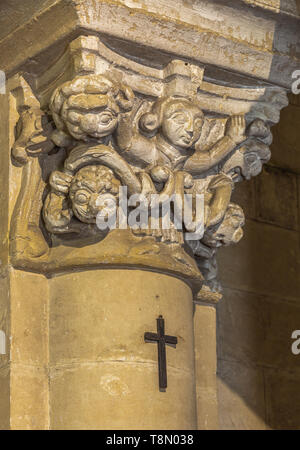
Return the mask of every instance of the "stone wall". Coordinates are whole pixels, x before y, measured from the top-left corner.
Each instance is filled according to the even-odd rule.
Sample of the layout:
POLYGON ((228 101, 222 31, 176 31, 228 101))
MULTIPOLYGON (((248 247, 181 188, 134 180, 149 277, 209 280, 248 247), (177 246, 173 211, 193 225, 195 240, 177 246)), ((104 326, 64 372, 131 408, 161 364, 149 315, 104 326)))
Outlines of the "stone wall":
POLYGON ((258 177, 242 184, 237 185, 234 195, 234 200, 243 207, 247 217, 244 239, 236 246, 220 250, 219 264, 224 291, 224 297, 217 307, 218 387, 220 429, 300 429, 300 393, 299 389, 300 369, 300 355, 296 356, 291 353, 292 332, 300 328, 300 254, 299 241, 300 219, 300 106, 299 97, 291 96, 289 106, 282 111, 280 124, 273 129, 274 139, 272 147, 272 158, 269 164, 258 177))

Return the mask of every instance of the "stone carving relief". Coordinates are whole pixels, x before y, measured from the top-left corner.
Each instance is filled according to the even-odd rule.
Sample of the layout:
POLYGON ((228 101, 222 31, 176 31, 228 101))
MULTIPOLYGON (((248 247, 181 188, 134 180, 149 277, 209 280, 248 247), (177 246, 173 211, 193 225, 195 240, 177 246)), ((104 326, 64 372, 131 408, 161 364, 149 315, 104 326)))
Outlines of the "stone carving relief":
MULTIPOLYGON (((37 84, 34 104, 22 104, 16 142, 12 150, 13 161, 23 166, 22 183, 13 218, 12 236, 14 265, 48 272, 61 270, 65 267, 99 265, 150 267, 185 278, 197 289, 202 286, 198 299, 205 301, 206 296, 217 299, 221 288, 217 276, 216 254, 219 247, 239 242, 243 235, 244 215, 241 208, 230 201, 235 183, 259 174, 263 164, 270 159, 269 146, 272 140, 270 128, 279 109, 285 105, 285 96, 278 90, 220 87, 205 80, 205 69, 182 61, 172 60, 161 69, 152 68, 122 57, 106 47, 95 37, 86 37, 75 40, 84 54, 93 46, 94 70, 90 63, 86 71, 83 63, 72 78, 58 83, 56 74, 51 75, 54 81, 42 89, 37 84), (120 204, 121 186, 127 188, 127 197, 139 194, 139 225, 129 228, 127 222, 121 227, 98 228, 97 218, 105 211, 107 220, 110 214, 108 206, 110 201, 120 204), (172 207, 170 228, 164 229, 162 207, 173 194, 175 199, 172 207), (186 193, 193 199, 200 195, 204 202, 199 216, 194 201, 189 206, 184 203, 186 193), (178 227, 176 211, 180 210, 184 215, 188 208, 192 219, 178 227), (155 199, 158 215, 153 217, 153 194, 155 199), (201 228, 202 232, 192 239, 188 236, 201 228), (145 211, 146 223, 146 228, 142 224, 145 211), (220 102, 216 104, 216 95, 220 95, 220 102)), ((128 207, 129 214, 134 209, 129 200, 128 207)), ((120 211, 114 220, 120 224, 120 211)))

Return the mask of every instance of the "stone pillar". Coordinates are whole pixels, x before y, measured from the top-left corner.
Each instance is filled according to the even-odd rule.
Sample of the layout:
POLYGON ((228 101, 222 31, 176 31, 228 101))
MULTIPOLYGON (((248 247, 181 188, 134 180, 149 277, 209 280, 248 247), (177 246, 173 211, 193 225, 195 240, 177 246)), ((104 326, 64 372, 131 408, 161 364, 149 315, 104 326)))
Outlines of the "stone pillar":
POLYGON ((216 310, 215 305, 207 303, 197 303, 195 306, 194 325, 195 335, 195 359, 196 381, 197 409, 198 429, 203 430, 217 430, 219 427, 218 412, 218 397, 216 376, 217 372, 216 334, 216 310))
POLYGON ((196 429, 193 317, 192 290, 182 281, 169 276, 138 270, 91 270, 83 272, 59 275, 52 278, 50 284, 50 396, 51 428, 56 429, 100 429, 196 429), (157 345, 144 342, 144 331, 156 332, 156 318, 162 314, 165 320, 165 333, 179 337, 177 348, 167 347, 167 364, 168 386, 165 392, 160 392, 158 386, 157 345))
POLYGON ((215 303, 222 297, 216 263, 217 247, 239 242, 243 234, 244 216, 242 209, 230 201, 234 184, 257 174, 270 157, 271 127, 278 122, 281 108, 287 104, 286 91, 290 88, 291 72, 299 67, 294 42, 298 24, 293 9, 272 14, 272 5, 261 6, 260 2, 237 2, 234 6, 218 5, 217 21, 215 2, 208 1, 199 8, 194 3, 175 0, 176 6, 170 7, 157 0, 151 0, 147 6, 139 0, 131 7, 126 0, 107 1, 63 0, 47 2, 47 8, 32 4, 26 11, 20 9, 17 0, 12 0, 2 8, 15 7, 16 20, 6 22, 0 37, 1 69, 6 75, 6 93, 0 93, 0 178, 1 184, 0 245, 0 329, 5 332, 7 353, 0 356, 0 428, 23 429, 175 429, 217 429, 215 303), (177 337, 176 348, 166 348, 168 385, 165 393, 158 389, 157 345, 144 340, 144 332, 156 332, 156 320, 163 315, 166 335, 177 337), (175 199, 170 208, 169 224, 165 227, 163 208, 171 197, 175 199), (160 208, 153 210, 153 194, 160 208), (194 200, 184 203, 187 194, 194 200), (111 224, 105 227, 103 218, 111 224))

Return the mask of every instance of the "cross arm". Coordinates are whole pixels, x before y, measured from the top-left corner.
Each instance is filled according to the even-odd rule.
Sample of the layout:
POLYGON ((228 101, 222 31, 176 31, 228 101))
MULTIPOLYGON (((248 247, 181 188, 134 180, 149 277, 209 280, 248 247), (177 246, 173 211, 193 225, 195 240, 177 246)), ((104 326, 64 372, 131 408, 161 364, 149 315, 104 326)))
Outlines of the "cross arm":
POLYGON ((144 339, 146 343, 151 342, 149 343, 153 342, 157 342, 159 339, 157 334, 155 333, 149 332, 145 332, 144 335, 144 339))
POLYGON ((171 346, 176 347, 176 346, 178 342, 177 337, 166 335, 165 336, 165 343, 171 346))

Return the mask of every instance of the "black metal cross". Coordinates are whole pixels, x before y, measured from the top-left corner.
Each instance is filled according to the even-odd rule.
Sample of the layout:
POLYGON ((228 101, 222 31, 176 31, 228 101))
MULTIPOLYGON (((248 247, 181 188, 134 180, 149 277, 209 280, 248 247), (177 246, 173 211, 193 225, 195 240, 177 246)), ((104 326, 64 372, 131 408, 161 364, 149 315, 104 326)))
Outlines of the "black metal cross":
POLYGON ((166 344, 172 346, 176 348, 177 341, 177 337, 166 335, 165 334, 164 318, 160 315, 157 319, 157 333, 145 332, 144 337, 145 343, 150 343, 157 342, 158 346, 158 357, 159 379, 159 389, 161 392, 165 392, 167 387, 167 376, 166 353, 166 344))

